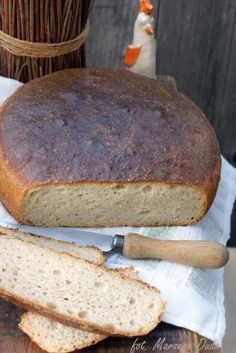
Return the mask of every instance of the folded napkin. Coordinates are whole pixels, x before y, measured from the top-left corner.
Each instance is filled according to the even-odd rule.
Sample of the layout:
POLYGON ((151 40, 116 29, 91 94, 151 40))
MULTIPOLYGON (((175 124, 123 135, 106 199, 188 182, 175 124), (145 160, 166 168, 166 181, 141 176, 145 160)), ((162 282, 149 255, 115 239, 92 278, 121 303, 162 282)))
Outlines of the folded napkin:
MULTIPOLYGON (((225 317, 224 298, 223 277, 224 269, 212 270, 195 268, 165 261, 151 260, 132 260, 125 258, 119 254, 113 253, 108 256, 106 262, 108 266, 113 268, 133 265, 140 273, 141 278, 146 282, 160 289, 162 296, 167 302, 166 312, 163 317, 163 321, 192 330, 214 341, 216 345, 221 346, 225 330, 225 317)), ((133 228, 129 227, 96 229, 96 232, 100 232, 108 234, 125 234, 128 232, 136 232, 146 236, 159 239, 214 240, 226 245, 230 232, 230 219, 235 198, 236 192, 236 170, 222 157, 222 169, 220 182, 216 197, 210 209, 204 219, 194 225, 185 227, 151 227, 133 228)), ((0 77, 0 102, 7 98, 21 84, 16 81, 0 77)), ((9 227, 17 224, 0 203, 0 225, 9 227)), ((57 234, 57 230, 55 230, 54 239, 58 238, 68 241, 76 241, 75 235, 69 235, 62 237, 57 234)), ((50 230, 41 227, 40 234, 49 235, 50 230)))

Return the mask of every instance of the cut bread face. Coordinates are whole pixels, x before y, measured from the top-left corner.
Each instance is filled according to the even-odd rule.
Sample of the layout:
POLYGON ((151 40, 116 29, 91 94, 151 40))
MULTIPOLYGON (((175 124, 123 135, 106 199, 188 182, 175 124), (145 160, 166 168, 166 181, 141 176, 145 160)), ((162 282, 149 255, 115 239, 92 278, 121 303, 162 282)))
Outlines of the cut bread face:
POLYGON ((107 226, 111 227, 131 225, 135 226, 176 225, 195 223, 202 215, 205 211, 206 203, 206 196, 204 192, 194 187, 153 182, 135 182, 133 183, 81 183, 70 185, 61 185, 45 186, 36 188, 27 193, 23 203, 22 222, 25 223, 38 226, 61 226, 76 227, 78 224, 83 227, 107 226), (138 207, 133 207, 133 205, 138 205, 138 207))
MULTIPOLYGON (((84 348, 94 344, 108 337, 98 333, 91 332, 77 328, 70 327, 62 324, 56 321, 49 318, 44 317, 38 314, 31 312, 29 312, 22 315, 21 320, 19 324, 20 329, 25 333, 41 348, 46 351, 50 353, 65 353, 84 348)), ((134 270, 131 266, 130 268, 120 269, 118 271, 129 278, 134 279, 138 279, 138 273, 134 271, 134 270)))
MULTIPOLYGON (((19 327, 25 333, 41 348, 50 353, 63 353, 70 352, 74 350, 84 348, 94 344, 108 337, 99 333, 92 332, 78 328, 76 328, 62 324, 56 321, 33 312, 28 312, 22 315, 19 327)), ((104 257, 99 250, 92 247, 80 247, 74 244, 43 237, 20 231, 3 227, 0 227, 0 233, 19 238, 20 239, 31 242, 41 247, 52 249, 58 252, 70 253, 72 255, 100 265, 104 262, 104 257)), ((138 279, 138 274, 131 265, 130 267, 111 271, 122 274, 132 279, 138 279)))
POLYGON ((106 338, 107 336, 101 334, 88 331, 67 326, 49 318, 47 318, 33 312, 29 312, 22 315, 21 320, 19 326, 22 331, 30 337, 33 342, 37 344, 40 348, 50 353, 64 353, 71 352, 78 349, 82 349, 86 347, 90 346, 106 338))
POLYGON ((0 226, 0 233, 11 236, 16 237, 23 240, 28 241, 40 247, 54 250, 60 253, 67 253, 71 255, 94 263, 98 265, 103 265, 105 261, 105 257, 100 249, 90 246, 79 246, 75 243, 57 240, 25 232, 20 231, 13 229, 0 226))
POLYGON ((0 267, 1 271, 0 296, 7 300, 27 309, 37 312, 55 319, 60 322, 72 326, 98 332, 107 335, 116 335, 133 336, 147 334, 157 325, 163 312, 164 305, 158 290, 136 280, 130 280, 125 276, 116 272, 74 257, 70 255, 58 253, 52 250, 41 248, 33 244, 20 239, 1 235, 0 240, 0 267), (14 253, 17 248, 17 255, 14 253))

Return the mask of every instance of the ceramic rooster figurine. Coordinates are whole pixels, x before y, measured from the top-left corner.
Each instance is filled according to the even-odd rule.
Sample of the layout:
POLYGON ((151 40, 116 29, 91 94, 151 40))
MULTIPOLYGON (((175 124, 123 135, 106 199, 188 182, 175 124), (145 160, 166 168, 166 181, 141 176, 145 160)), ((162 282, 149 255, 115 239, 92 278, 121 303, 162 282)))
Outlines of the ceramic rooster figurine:
POLYGON ((153 23, 154 21, 152 14, 153 8, 149 0, 139 0, 140 6, 139 13, 134 26, 133 43, 127 47, 124 62, 126 69, 139 74, 153 78, 156 78, 156 41, 154 35, 153 23))

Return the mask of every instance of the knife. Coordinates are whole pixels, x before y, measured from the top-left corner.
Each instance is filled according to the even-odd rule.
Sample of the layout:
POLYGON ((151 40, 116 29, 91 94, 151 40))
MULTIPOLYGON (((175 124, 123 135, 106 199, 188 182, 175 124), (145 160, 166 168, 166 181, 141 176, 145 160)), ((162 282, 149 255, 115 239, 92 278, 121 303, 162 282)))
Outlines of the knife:
POLYGON ((26 226, 11 224, 9 228, 25 231, 44 236, 51 237, 58 240, 66 240, 75 242, 79 245, 96 246, 105 252, 114 251, 118 251, 126 257, 133 259, 161 259, 197 267, 213 269, 222 267, 229 261, 229 253, 227 248, 221 244, 213 241, 174 240, 162 240, 150 238, 134 233, 129 233, 124 236, 116 234, 112 236, 107 234, 97 233, 93 231, 69 228, 63 228, 59 227, 53 228, 46 228, 26 226))

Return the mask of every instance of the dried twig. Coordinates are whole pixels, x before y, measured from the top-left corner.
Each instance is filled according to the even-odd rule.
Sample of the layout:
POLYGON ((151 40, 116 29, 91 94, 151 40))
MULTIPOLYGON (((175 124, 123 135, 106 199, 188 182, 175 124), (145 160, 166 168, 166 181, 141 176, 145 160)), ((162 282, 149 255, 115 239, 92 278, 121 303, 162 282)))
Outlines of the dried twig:
MULTIPOLYGON (((83 30, 87 21, 90 10, 94 0, 1 0, 0 22, 2 31, 16 38, 36 42, 46 42, 57 43, 73 39, 80 34, 83 30)), ((0 49, 0 55, 1 71, 4 76, 11 77, 26 82, 34 78, 59 70, 67 68, 85 66, 85 45, 74 52, 53 58, 35 58, 15 56, 4 49, 0 49)))

